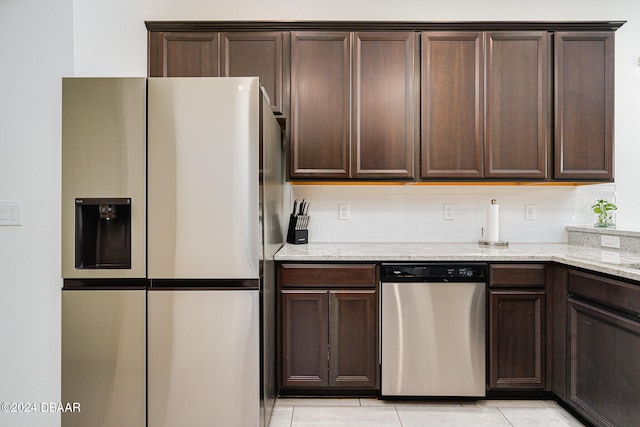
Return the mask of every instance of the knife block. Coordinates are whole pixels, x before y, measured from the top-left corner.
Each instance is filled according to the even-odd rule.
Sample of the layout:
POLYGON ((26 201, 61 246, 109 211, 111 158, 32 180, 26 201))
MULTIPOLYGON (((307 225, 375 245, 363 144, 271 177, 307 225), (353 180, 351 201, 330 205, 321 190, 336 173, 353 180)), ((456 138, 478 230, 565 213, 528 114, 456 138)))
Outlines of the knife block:
POLYGON ((295 215, 291 214, 290 218, 287 236, 286 242, 292 244, 304 244, 308 243, 308 229, 305 228, 308 222, 309 217, 306 215, 295 215), (303 226, 300 224, 304 224, 304 228, 300 228, 303 226))

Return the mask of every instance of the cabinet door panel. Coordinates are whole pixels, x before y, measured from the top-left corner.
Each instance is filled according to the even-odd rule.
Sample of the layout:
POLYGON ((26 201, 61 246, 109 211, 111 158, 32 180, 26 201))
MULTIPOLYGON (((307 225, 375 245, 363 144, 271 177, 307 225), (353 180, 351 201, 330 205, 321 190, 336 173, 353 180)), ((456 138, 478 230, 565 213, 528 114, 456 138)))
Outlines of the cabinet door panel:
POLYGON ((229 32, 221 34, 221 75, 225 77, 247 77, 256 76, 260 77, 261 84, 265 89, 270 98, 272 110, 280 115, 283 111, 282 84, 282 57, 283 37, 281 32, 229 32))
POLYGON ((422 104, 421 175, 422 179, 437 178, 482 178, 483 126, 483 34, 476 32, 455 33, 424 32, 422 36, 422 104))
POLYGON ((489 385, 491 389, 543 389, 545 385, 544 377, 545 371, 544 357, 545 353, 544 331, 545 327, 545 295, 543 291, 530 292, 522 291, 513 292, 507 291, 490 291, 490 366, 489 385))
POLYGON ((570 339, 569 344, 569 403, 576 408, 597 426, 628 426, 637 425, 640 418, 640 369, 638 369, 640 357, 640 323, 628 319, 588 304, 569 298, 570 339))
POLYGON ((377 340, 378 332, 376 315, 377 293, 373 291, 330 291, 329 306, 329 321, 330 375, 329 382, 330 386, 373 387, 377 385, 377 340))
POLYGON ((218 44, 218 33, 200 32, 164 32, 162 33, 151 33, 149 41, 150 45, 149 50, 154 55, 150 55, 149 77, 219 77, 218 44))
POLYGON ((500 32, 487 34, 486 84, 485 163, 485 178, 547 178, 547 169, 549 122, 549 54, 548 34, 544 32, 500 32))
POLYGON ((289 177, 294 178, 349 178, 350 122, 350 68, 351 58, 349 33, 317 32, 292 32, 291 37, 291 130, 289 154, 289 177))
POLYGON ((555 159, 555 179, 586 179, 613 180, 614 58, 614 32, 583 33, 557 32, 555 36, 555 159))
POLYGON ((354 101, 353 118, 354 127, 353 131, 352 164, 353 175, 357 178, 387 178, 412 179, 414 174, 414 116, 416 111, 415 68, 414 32, 400 32, 388 33, 362 32, 355 34, 355 49, 353 97, 354 101))
POLYGON ((328 291, 281 291, 282 329, 282 387, 327 387, 328 381, 328 291))

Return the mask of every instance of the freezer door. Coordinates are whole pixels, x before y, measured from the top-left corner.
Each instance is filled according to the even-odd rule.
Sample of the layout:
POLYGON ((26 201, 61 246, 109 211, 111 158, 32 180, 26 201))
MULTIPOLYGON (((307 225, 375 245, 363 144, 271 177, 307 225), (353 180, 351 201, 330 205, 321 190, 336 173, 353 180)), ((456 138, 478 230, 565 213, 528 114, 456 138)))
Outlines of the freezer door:
POLYGON ((149 78, 148 86, 148 277, 153 279, 170 278, 224 278, 259 279, 259 257, 261 253, 259 217, 259 171, 260 91, 258 78, 149 78))
POLYGON ((150 290, 148 294, 148 318, 149 324, 148 347, 148 425, 154 427, 195 426, 222 426, 255 427, 259 425, 260 374, 259 363, 259 322, 258 291, 178 290, 150 290))
POLYGON ((103 427, 145 426, 145 380, 145 290, 63 290, 62 298, 62 402, 80 403, 80 412, 62 413, 62 427, 86 426, 103 427))

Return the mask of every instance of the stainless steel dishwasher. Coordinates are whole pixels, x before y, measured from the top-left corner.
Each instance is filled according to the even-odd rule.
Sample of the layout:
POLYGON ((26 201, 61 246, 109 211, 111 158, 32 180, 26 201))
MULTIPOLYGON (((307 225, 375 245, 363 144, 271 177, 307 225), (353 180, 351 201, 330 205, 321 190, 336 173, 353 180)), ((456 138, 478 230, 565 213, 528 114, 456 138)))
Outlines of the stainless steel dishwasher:
POLYGON ((384 264, 381 269, 381 396, 433 397, 446 396, 469 397, 484 397, 486 392, 485 339, 486 307, 486 264, 476 263, 461 263, 439 264, 429 263, 399 264, 384 264))

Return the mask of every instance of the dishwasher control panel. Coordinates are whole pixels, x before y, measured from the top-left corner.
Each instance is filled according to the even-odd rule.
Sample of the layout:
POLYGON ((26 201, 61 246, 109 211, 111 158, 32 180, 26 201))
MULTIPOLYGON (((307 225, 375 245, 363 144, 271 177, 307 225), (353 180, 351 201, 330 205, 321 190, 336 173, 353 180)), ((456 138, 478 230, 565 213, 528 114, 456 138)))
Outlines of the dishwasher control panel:
POLYGON ((391 264, 383 263, 381 267, 381 281, 406 281, 409 279, 412 281, 450 281, 448 280, 463 281, 469 280, 478 281, 486 281, 487 265, 482 263, 447 264, 415 263, 410 264, 400 263, 391 264))

